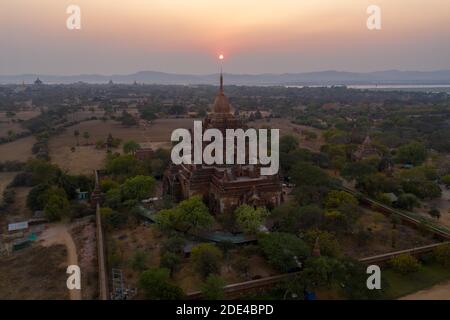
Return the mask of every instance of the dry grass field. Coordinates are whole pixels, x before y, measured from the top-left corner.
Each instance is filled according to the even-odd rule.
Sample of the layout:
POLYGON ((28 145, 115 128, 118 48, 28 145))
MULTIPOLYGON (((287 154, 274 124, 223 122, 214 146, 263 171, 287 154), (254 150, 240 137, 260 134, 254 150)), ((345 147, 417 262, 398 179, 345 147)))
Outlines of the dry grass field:
POLYGON ((0 258, 0 299, 15 300, 13 299, 45 300, 68 299, 69 295, 66 285, 66 259, 67 253, 64 245, 58 245, 47 247, 35 245, 30 248, 23 249, 7 257, 0 258))
POLYGON ((32 157, 32 153, 31 151, 32 147, 36 140, 32 135, 28 137, 19 139, 15 141, 8 143, 0 145, 0 161, 12 161, 14 160, 24 162, 28 160, 28 159, 32 157))
POLYGON ((166 148, 170 148, 170 138, 172 131, 178 128, 192 128, 193 119, 159 119, 151 124, 131 127, 124 127, 119 122, 95 120, 83 122, 75 126, 70 127, 63 133, 55 137, 51 138, 49 143, 51 160, 63 169, 72 173, 85 174, 90 174, 94 169, 102 167, 106 155, 106 151, 96 149, 94 145, 97 140, 106 140, 110 132, 114 138, 120 138, 123 142, 129 140, 134 140, 141 144, 148 145, 155 149, 161 147, 166 148), (74 133, 75 129, 80 132, 79 142, 80 146, 76 148, 76 140, 74 133), (90 138, 87 140, 82 137, 84 132, 90 133, 90 138), (71 151, 71 147, 75 147, 75 152, 71 151))
POLYGON ((11 121, 7 122, 1 122, 0 120, 0 137, 7 137, 9 132, 11 131, 15 134, 16 134, 27 131, 22 127, 20 123, 15 123, 11 121))
POLYGON ((19 122, 13 122, 13 120, 27 120, 37 116, 40 114, 40 111, 20 111, 16 112, 15 116, 11 117, 7 117, 6 112, 0 112, 0 137, 4 137, 8 136, 8 132, 11 131, 16 134, 27 131, 27 130, 23 128, 19 122))
POLYGON ((28 111, 21 111, 15 112, 15 116, 9 118, 6 116, 6 112, 0 112, 0 122, 4 121, 8 121, 13 119, 28 120, 37 116, 41 113, 40 112, 39 110, 30 110, 28 111))
POLYGON ((2 195, 4 190, 6 187, 13 179, 17 173, 15 172, 0 172, 0 203, 1 203, 3 195, 2 195))
MULTIPOLYGON (((146 267, 159 267, 160 263, 160 257, 161 243, 167 238, 157 228, 154 224, 148 225, 140 225, 133 228, 129 228, 121 230, 114 230, 108 234, 109 240, 109 251, 108 256, 111 257, 111 243, 113 242, 116 249, 115 256, 119 258, 119 267, 123 270, 127 286, 134 287, 138 286, 139 271, 133 270, 131 262, 135 253, 139 251, 145 253, 146 258, 146 267)), ((256 253, 249 256, 249 265, 248 278, 245 278, 236 271, 233 267, 235 260, 243 254, 237 249, 229 251, 229 259, 222 259, 221 270, 221 275, 227 284, 241 282, 256 277, 266 277, 277 274, 276 270, 270 267, 265 259, 256 253)), ((174 273, 174 280, 186 293, 200 290, 203 280, 195 270, 192 261, 188 258, 183 258, 178 270, 174 273)), ((137 298, 144 298, 141 291, 137 298)))
POLYGON ((301 125, 293 124, 289 119, 279 118, 274 119, 262 119, 247 123, 249 127, 259 128, 264 127, 269 127, 273 129, 280 129, 280 136, 291 134, 299 138, 300 143, 300 147, 308 149, 314 152, 319 152, 321 147, 325 142, 322 136, 322 131, 316 128, 301 125), (315 133, 318 137, 315 139, 309 140, 303 135, 300 133, 305 130, 315 133))
POLYGON ((368 237, 363 241, 356 234, 346 238, 342 241, 341 246, 344 250, 345 254, 357 258, 362 258, 380 254, 422 246, 437 243, 429 233, 423 234, 418 230, 407 225, 397 224, 394 230, 391 219, 387 217, 382 213, 365 209, 362 209, 363 213, 357 221, 358 228, 367 232, 368 237))

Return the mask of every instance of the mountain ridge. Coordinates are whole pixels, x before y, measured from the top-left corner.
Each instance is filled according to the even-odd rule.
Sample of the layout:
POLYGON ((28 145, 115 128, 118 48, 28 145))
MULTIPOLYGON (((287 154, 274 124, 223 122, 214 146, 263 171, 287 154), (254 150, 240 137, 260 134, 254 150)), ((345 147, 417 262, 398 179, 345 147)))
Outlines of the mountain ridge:
MULTIPOLYGON (((231 85, 333 85, 406 84, 450 84, 450 70, 418 71, 387 70, 362 73, 332 70, 298 73, 263 73, 259 74, 239 73, 224 73, 226 84, 231 85)), ((31 83, 38 77, 45 83, 56 84, 67 84, 81 82, 97 84, 106 83, 111 80, 115 83, 131 84, 135 82, 150 84, 197 85, 216 85, 218 81, 218 73, 201 75, 170 73, 150 70, 148 71, 140 71, 130 74, 116 74, 108 75, 96 74, 62 75, 41 75, 32 73, 17 75, 0 75, 0 84, 31 83)))

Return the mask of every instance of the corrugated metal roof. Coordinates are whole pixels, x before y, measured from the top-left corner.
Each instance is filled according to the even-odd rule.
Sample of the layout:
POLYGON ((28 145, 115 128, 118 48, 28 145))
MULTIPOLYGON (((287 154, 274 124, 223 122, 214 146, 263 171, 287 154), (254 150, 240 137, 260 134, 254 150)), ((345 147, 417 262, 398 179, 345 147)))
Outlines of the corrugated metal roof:
POLYGON ((26 222, 13 223, 8 225, 8 231, 16 231, 26 229, 28 228, 28 221, 24 221, 26 222))

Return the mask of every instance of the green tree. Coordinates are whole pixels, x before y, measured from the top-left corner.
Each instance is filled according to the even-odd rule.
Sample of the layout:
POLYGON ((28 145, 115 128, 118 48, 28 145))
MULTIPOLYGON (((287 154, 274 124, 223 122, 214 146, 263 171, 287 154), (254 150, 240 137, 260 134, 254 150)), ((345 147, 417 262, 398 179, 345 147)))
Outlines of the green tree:
POLYGON ((450 244, 445 244, 447 245, 441 245, 433 249, 433 256, 437 262, 445 267, 450 267, 450 244))
POLYGON ((160 260, 160 267, 169 269, 170 271, 170 276, 172 277, 174 273, 181 263, 181 259, 180 255, 172 252, 166 252, 161 255, 160 260))
POLYGON ((448 174, 446 175, 441 178, 442 182, 446 185, 447 188, 450 188, 450 174, 448 174))
POLYGON ((176 219, 177 225, 179 229, 186 233, 190 231, 198 231, 207 228, 211 226, 214 220, 210 214, 208 209, 199 196, 194 196, 179 203, 175 210, 176 212, 176 219))
POLYGON ((133 156, 135 154, 137 150, 141 148, 139 144, 137 142, 133 140, 129 140, 123 144, 123 152, 126 154, 130 154, 130 152, 133 156))
POLYGON ((358 206, 358 200, 352 195, 344 191, 340 191, 332 190, 328 195, 325 201, 325 207, 328 209, 336 209, 341 207, 344 205, 348 205, 354 207, 358 206))
POLYGON ((356 179, 360 179, 367 175, 372 174, 377 172, 377 168, 364 161, 359 161, 361 162, 352 163, 348 163, 343 167, 342 172, 341 171, 343 177, 348 181, 350 181, 356 179))
POLYGON ((60 175, 61 171, 57 166, 46 161, 37 159, 33 159, 28 161, 25 167, 26 171, 31 173, 32 175, 33 184, 48 183, 54 183, 57 178, 60 175))
POLYGON ((34 211, 39 210, 43 210, 46 204, 48 198, 48 194, 47 192, 50 187, 50 185, 43 183, 37 185, 31 189, 27 196, 27 207, 32 210, 34 211))
POLYGON ((238 226, 246 233, 254 234, 258 232, 260 227, 264 224, 265 219, 268 215, 267 209, 260 207, 256 208, 256 209, 250 206, 244 204, 238 207, 234 212, 238 226))
POLYGON ((298 147, 299 143, 299 142, 298 138, 292 135, 285 135, 281 137, 279 143, 279 148, 280 152, 285 153, 289 153, 293 151, 298 147))
POLYGON ((412 142, 405 145, 400 146, 397 150, 396 158, 398 162, 403 163, 407 163, 415 165, 419 165, 423 163, 427 157, 427 151, 424 145, 420 143, 416 142, 412 142))
POLYGON ((313 257, 306 260, 305 264, 305 268, 303 271, 307 276, 312 285, 316 288, 319 288, 325 286, 330 287, 339 277, 342 271, 342 266, 339 260, 337 259, 324 256, 318 257, 313 257))
POLYGON ((120 189, 121 188, 112 188, 107 191, 105 195, 105 203, 108 207, 116 209, 120 207, 122 203, 122 195, 120 189))
POLYGON ((287 272, 293 269, 300 267, 299 263, 307 257, 309 256, 310 249, 303 240, 291 234, 275 232, 268 234, 262 234, 258 240, 258 243, 269 262, 272 265, 281 272, 287 272))
POLYGON ((122 187, 122 194, 124 199, 131 200, 141 200, 147 198, 153 194, 155 190, 156 183, 154 177, 140 175, 132 178, 128 178, 125 182, 122 187))
POLYGON ((408 210, 413 210, 415 206, 416 207, 420 206, 420 202, 418 198, 413 194, 407 193, 405 193, 400 195, 395 203, 395 206, 401 209, 408 210))
POLYGON ((222 253, 220 249, 213 245, 209 243, 202 243, 192 248, 191 254, 191 258, 195 268, 200 275, 207 277, 208 275, 216 273, 216 274, 220 273, 220 265, 222 258, 222 253))
POLYGON ((219 300, 224 298, 224 290, 225 282, 220 276, 211 274, 207 277, 205 281, 201 287, 201 291, 203 295, 204 298, 208 300, 219 300))
POLYGON ((317 229, 310 229, 305 232, 303 239, 309 246, 310 248, 314 248, 317 240, 319 245, 321 255, 332 257, 339 257, 341 254, 341 249, 338 241, 332 233, 325 231, 317 229))
POLYGON ((55 221, 60 220, 62 216, 68 214, 69 206, 69 201, 67 200, 67 196, 66 196, 59 194, 52 193, 50 194, 49 194, 47 202, 44 209, 44 213, 47 219, 51 221, 55 221))
POLYGON ((106 170, 110 173, 116 175, 135 176, 141 174, 146 174, 141 162, 132 155, 122 155, 116 156, 112 155, 107 157, 106 164, 106 170))
POLYGON ((168 269, 162 268, 151 268, 141 274, 139 280, 139 287, 144 291, 146 299, 157 300, 179 300, 183 297, 183 293, 182 289, 175 285, 171 283, 170 278, 170 273, 168 269))

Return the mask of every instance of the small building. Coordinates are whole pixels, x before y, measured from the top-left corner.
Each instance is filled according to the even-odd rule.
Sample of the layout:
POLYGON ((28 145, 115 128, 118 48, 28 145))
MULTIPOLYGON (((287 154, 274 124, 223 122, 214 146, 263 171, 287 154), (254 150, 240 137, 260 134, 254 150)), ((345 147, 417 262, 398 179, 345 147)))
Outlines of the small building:
POLYGON ((8 225, 8 231, 11 232, 19 231, 24 230, 29 228, 28 221, 23 221, 25 222, 12 223, 8 225))
POLYGON ((80 191, 80 189, 77 189, 76 191, 77 195, 77 199, 80 201, 88 200, 89 196, 89 192, 85 191, 80 191))
POLYGON ((154 152, 152 148, 143 148, 136 150, 135 155, 135 156, 137 159, 142 161, 147 160, 153 158, 154 154, 154 152))

